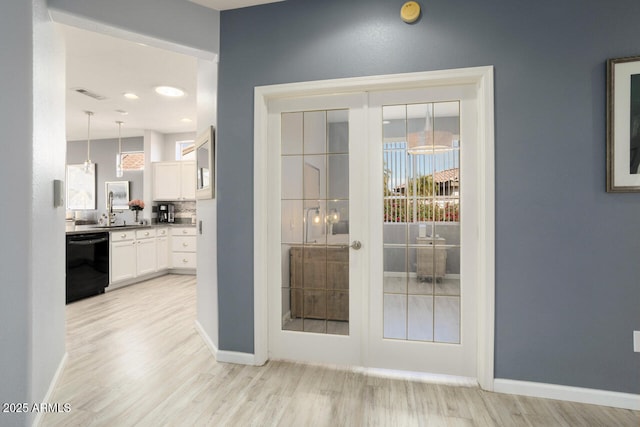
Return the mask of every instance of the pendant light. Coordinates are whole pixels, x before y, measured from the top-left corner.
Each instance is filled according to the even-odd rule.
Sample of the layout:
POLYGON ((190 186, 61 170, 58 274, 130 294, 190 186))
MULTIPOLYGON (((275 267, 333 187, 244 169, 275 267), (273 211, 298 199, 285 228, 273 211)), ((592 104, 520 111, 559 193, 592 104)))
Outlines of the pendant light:
POLYGON ((118 151, 116 159, 116 177, 118 177, 119 178, 123 176, 122 157, 121 133, 121 127, 123 123, 122 121, 115 121, 118 125, 118 151))
POLYGON ((92 164, 92 162, 90 158, 90 131, 91 117, 94 113, 90 111, 84 111, 87 115, 88 119, 87 144, 87 158, 84 163, 84 172, 86 173, 90 173, 92 164))

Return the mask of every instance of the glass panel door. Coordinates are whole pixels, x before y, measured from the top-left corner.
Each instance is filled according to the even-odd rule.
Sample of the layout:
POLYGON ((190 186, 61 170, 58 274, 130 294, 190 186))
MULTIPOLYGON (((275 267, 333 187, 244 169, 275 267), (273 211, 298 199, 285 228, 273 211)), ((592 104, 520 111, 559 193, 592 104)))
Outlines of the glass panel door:
POLYGON ((347 109, 289 112, 281 114, 282 138, 281 142, 282 186, 281 198, 282 208, 281 212, 282 320, 282 330, 329 334, 348 335, 349 331, 349 117, 347 109))
POLYGON ((371 261, 369 298, 369 362, 372 367, 418 371, 475 377, 476 343, 475 321, 477 302, 475 285, 477 244, 477 180, 473 179, 477 149, 474 139, 477 131, 474 88, 470 86, 443 87, 435 88, 371 93, 369 105, 369 147, 371 151, 370 172, 372 179, 369 208, 371 217, 371 261))
POLYGON ((366 155, 363 150, 366 132, 364 109, 365 93, 333 96, 316 96, 274 100, 269 103, 269 223, 268 244, 270 249, 269 296, 269 357, 313 362, 361 365, 363 272, 367 251, 350 249, 350 241, 363 238, 367 217, 363 173, 366 155))

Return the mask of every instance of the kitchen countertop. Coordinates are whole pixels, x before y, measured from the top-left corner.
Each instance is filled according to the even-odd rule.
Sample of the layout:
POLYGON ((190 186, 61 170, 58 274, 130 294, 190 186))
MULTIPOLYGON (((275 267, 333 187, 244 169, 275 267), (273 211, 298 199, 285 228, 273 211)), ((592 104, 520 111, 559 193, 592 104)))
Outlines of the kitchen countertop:
POLYGON ((74 222, 67 222, 65 229, 67 235, 71 235, 91 233, 106 232, 126 230, 154 228, 175 227, 195 227, 195 224, 187 223, 156 223, 144 225, 138 225, 134 224, 122 226, 114 226, 108 227, 97 224, 76 225, 74 222))

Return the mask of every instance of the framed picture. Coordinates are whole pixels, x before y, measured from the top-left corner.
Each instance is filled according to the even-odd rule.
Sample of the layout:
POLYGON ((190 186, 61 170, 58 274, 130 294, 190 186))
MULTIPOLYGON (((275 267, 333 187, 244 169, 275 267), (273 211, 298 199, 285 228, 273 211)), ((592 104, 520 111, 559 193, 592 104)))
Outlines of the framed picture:
POLYGON ((198 136, 195 142, 196 164, 196 200, 215 198, 215 128, 210 126, 198 136))
POLYGON ((607 60, 607 192, 640 192, 640 56, 611 59, 607 60))
POLYGON ((93 162, 86 172, 83 164, 71 164, 66 166, 66 185, 67 189, 66 193, 67 207, 68 210, 96 210, 96 170, 93 162))
POLYGON ((109 193, 112 192, 113 194, 113 210, 125 210, 129 209, 129 181, 117 181, 115 182, 105 182, 105 207, 109 206, 109 193))

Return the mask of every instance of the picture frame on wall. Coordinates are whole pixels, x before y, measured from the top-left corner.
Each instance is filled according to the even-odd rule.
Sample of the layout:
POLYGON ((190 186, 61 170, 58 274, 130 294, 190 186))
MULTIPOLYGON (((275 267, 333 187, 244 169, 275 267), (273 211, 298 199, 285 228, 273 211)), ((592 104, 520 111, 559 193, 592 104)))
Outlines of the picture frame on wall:
POLYGON ((609 59, 607 63, 607 192, 640 192, 640 56, 609 59))
POLYGON ((84 164, 71 164, 66 166, 66 208, 69 210, 96 210, 96 166, 93 162, 86 171, 84 164))
POLYGON ((129 181, 114 181, 110 182, 105 182, 105 207, 108 206, 109 193, 113 191, 113 204, 112 209, 117 210, 125 210, 129 209, 129 181))

